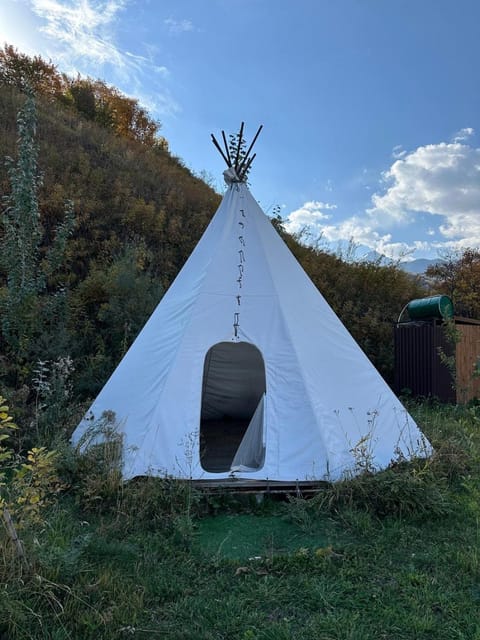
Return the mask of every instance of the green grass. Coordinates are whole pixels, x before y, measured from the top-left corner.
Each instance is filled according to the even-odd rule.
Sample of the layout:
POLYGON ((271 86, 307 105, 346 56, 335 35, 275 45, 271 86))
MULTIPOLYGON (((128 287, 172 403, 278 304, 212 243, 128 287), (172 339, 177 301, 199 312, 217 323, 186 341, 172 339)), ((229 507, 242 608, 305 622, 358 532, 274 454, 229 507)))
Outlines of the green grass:
POLYGON ((98 476, 86 487, 85 475, 51 510, 43 528, 24 533, 26 549, 33 566, 31 572, 12 569, 0 591, 0 638, 45 640, 147 638, 175 640, 408 640, 480 640, 480 410, 415 405, 411 409, 440 454, 425 466, 406 465, 393 472, 332 487, 310 501, 249 503, 212 501, 208 506, 186 487, 155 482, 131 485, 121 497, 100 495, 100 504, 92 498, 101 485, 98 476), (411 502, 408 509, 398 509, 403 494, 411 502), (419 496, 430 499, 432 504, 420 504, 419 496))
POLYGON ((308 522, 300 524, 292 520, 288 509, 276 505, 273 515, 231 514, 222 514, 201 519, 197 524, 196 546, 205 556, 218 559, 245 560, 251 558, 260 558, 265 559, 296 552, 300 549, 313 549, 324 548, 347 537, 331 518, 320 515, 308 522))

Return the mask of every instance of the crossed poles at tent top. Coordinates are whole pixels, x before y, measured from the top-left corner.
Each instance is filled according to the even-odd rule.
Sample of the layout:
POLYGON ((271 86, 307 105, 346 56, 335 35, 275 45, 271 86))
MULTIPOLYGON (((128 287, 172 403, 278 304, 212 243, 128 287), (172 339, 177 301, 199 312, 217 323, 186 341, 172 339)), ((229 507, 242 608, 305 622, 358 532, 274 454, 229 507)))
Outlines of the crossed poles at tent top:
POLYGON ((211 134, 212 141, 229 168, 233 168, 236 176, 236 182, 245 182, 250 168, 256 154, 250 155, 254 145, 263 127, 261 124, 258 130, 246 152, 244 150, 246 143, 243 137, 244 125, 242 121, 239 132, 235 135, 230 135, 230 144, 227 143, 225 132, 222 130, 222 137, 224 145, 224 151, 213 134, 211 134))

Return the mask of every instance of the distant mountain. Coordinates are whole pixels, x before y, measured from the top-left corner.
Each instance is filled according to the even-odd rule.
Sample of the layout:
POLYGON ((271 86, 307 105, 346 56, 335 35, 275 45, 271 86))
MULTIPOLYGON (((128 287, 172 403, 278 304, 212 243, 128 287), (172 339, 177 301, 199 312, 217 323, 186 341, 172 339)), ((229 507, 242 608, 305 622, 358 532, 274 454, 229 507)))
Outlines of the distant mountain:
MULTIPOLYGON (((439 259, 430 259, 421 258, 410 261, 400 261, 398 265, 402 270, 415 275, 421 275, 425 273, 428 267, 432 266, 438 263, 439 259)), ((383 266, 387 266, 392 264, 396 264, 393 260, 375 250, 370 250, 361 257, 361 261, 371 262, 375 262, 383 266)))
POLYGON ((428 259, 420 258, 412 261, 404 262, 399 263, 400 268, 409 273, 416 274, 420 275, 425 273, 428 267, 436 265, 440 261, 437 259, 428 259))
POLYGON ((360 258, 361 261, 378 263, 383 266, 387 266, 393 263, 393 260, 375 250, 371 250, 366 253, 360 258))

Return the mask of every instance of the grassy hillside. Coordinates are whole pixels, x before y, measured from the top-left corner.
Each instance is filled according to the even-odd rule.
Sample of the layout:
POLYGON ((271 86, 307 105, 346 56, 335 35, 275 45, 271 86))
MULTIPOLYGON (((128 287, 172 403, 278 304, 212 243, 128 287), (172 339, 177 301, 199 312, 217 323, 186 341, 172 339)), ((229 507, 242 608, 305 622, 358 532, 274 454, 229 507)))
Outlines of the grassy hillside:
MULTIPOLYGON (((112 260, 127 243, 144 244, 148 251, 152 273, 167 286, 190 253, 221 199, 205 184, 193 175, 163 147, 147 147, 139 142, 120 137, 63 106, 40 98, 38 102, 37 140, 39 147, 39 164, 44 183, 39 192, 39 202, 47 237, 55 222, 62 216, 64 199, 74 200, 77 226, 69 248, 70 281, 76 284, 88 274, 92 261, 112 260)), ((0 91, 0 151, 3 157, 16 155, 16 115, 25 98, 14 88, 2 87, 0 91)), ((9 192, 5 163, 0 167, 0 182, 3 194, 9 192)))

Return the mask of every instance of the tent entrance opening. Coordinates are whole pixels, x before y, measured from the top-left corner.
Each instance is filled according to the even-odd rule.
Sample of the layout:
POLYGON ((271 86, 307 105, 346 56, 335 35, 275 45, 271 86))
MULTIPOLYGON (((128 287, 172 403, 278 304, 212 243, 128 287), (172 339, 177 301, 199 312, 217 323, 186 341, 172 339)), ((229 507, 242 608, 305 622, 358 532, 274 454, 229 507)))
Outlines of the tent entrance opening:
POLYGON ((257 470, 263 466, 264 449, 263 424, 264 399, 266 388, 265 366, 261 353, 254 345, 244 342, 234 343, 223 342, 213 345, 207 352, 204 363, 200 432, 200 460, 202 468, 209 472, 223 472, 228 471, 237 464, 244 470, 257 470))

